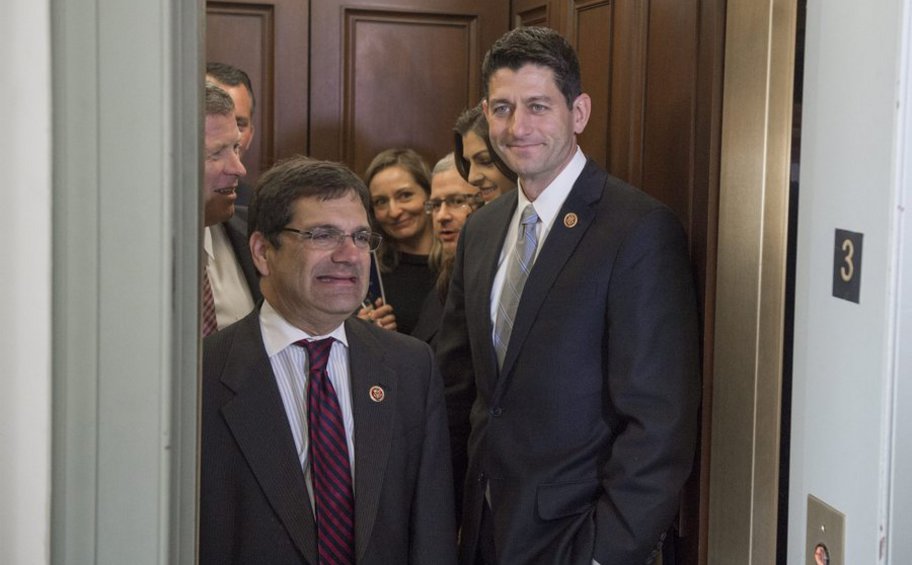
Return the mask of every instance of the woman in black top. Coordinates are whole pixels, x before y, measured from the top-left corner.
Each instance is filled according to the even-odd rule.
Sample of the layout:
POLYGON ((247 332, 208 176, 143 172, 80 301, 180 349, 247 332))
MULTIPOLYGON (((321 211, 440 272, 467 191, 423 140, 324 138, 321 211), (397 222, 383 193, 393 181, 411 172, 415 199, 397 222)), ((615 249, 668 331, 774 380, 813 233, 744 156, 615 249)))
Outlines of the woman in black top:
POLYGON ((428 265, 428 258, 434 245, 430 219, 425 213, 424 205, 430 194, 430 175, 427 165, 415 151, 410 149, 392 149, 381 152, 373 159, 364 175, 371 194, 373 219, 384 234, 384 241, 377 253, 387 304, 393 307, 398 331, 410 334, 417 320, 423 299, 435 283, 435 275, 428 265))

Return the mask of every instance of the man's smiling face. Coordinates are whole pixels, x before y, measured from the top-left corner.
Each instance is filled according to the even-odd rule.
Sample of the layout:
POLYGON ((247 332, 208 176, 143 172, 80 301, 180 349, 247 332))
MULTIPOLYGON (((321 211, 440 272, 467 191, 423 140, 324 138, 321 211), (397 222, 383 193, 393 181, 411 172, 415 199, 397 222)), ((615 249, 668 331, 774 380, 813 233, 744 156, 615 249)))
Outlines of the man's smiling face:
POLYGON ((239 154, 240 133, 233 113, 228 115, 207 115, 205 121, 205 164, 203 188, 204 198, 204 225, 209 226, 227 221, 233 215, 238 179, 246 174, 246 170, 240 161, 239 154))

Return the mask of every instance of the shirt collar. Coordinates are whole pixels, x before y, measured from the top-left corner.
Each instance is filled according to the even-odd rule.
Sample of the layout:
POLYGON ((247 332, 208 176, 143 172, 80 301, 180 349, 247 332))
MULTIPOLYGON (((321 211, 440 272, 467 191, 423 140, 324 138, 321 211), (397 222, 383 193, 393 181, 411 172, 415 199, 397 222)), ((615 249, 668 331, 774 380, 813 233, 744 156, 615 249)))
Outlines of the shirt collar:
POLYGON ((264 300, 261 308, 259 317, 264 344, 267 354, 271 358, 299 340, 306 339, 311 340, 332 337, 347 347, 348 345, 344 322, 327 335, 314 336, 291 324, 274 309, 267 300, 264 300))
POLYGON ((203 232, 203 244, 204 250, 207 256, 210 261, 214 259, 214 249, 213 238, 211 230, 212 226, 205 226, 203 232))
MULTIPOLYGON (((571 160, 550 184, 546 187, 532 204, 543 225, 550 226, 559 213, 562 206, 573 186, 586 164, 586 158, 578 145, 575 154, 571 160)), ((520 181, 517 210, 523 210, 530 201, 522 190, 520 181)))

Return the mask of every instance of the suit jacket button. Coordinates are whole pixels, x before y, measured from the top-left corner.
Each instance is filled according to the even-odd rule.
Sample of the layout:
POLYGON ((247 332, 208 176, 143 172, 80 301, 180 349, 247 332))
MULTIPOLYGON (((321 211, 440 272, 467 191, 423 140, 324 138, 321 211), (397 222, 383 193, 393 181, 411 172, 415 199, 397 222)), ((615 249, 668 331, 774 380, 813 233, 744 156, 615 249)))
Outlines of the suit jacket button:
POLYGON ((503 411, 502 407, 497 407, 490 410, 490 414, 495 417, 498 417, 502 415, 503 411))

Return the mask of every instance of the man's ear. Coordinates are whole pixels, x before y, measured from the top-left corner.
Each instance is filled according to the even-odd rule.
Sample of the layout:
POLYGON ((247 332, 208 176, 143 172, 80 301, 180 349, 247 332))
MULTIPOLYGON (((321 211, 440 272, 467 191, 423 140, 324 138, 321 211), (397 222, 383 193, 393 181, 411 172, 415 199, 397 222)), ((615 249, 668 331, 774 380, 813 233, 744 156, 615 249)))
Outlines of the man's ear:
POLYGON ((588 122, 591 112, 591 99, 588 94, 582 93, 574 100, 571 111, 573 115, 574 133, 578 135, 583 132, 588 122))
POLYGON ((269 269, 267 257, 273 250, 272 246, 266 238, 261 232, 257 231, 250 236, 249 245, 254 264, 261 276, 265 277, 269 275, 269 269))

